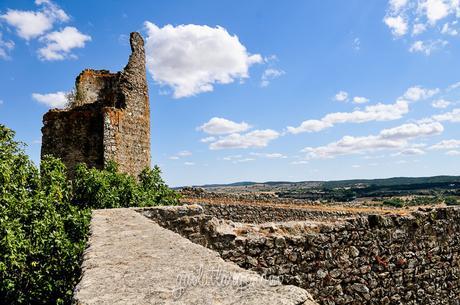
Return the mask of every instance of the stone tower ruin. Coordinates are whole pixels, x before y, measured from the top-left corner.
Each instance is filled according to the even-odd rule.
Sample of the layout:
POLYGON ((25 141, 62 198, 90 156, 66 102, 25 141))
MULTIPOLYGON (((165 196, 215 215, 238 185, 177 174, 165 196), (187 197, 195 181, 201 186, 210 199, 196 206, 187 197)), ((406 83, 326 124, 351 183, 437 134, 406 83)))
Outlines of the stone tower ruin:
POLYGON ((109 161, 114 161, 118 164, 120 171, 136 176, 146 167, 150 167, 150 116, 148 90, 146 76, 144 41, 139 33, 135 32, 130 35, 131 54, 128 63, 122 71, 116 73, 112 73, 106 70, 98 70, 86 69, 76 78, 75 97, 68 109, 53 109, 47 112, 43 117, 41 156, 52 155, 61 159, 67 167, 71 176, 75 167, 79 163, 85 163, 90 167, 101 169, 109 161))

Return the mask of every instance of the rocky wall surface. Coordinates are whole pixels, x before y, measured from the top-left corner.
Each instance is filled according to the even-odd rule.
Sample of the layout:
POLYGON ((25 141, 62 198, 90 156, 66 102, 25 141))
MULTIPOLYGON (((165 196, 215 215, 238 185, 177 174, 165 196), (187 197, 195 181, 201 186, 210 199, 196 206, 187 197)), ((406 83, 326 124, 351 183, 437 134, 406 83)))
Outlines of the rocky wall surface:
POLYGON ((216 217, 220 219, 224 219, 237 222, 258 223, 277 221, 301 221, 306 220, 339 219, 347 217, 352 217, 356 216, 356 213, 341 211, 312 210, 305 208, 293 206, 289 207, 284 207, 273 205, 262 205, 240 204, 236 203, 232 204, 223 204, 199 203, 199 205, 203 207, 205 213, 216 217))
POLYGON ((460 288, 460 239, 457 232, 460 228, 460 209, 456 208, 423 209, 408 216, 393 215, 389 216, 373 215, 363 216, 330 223, 311 222, 279 223, 257 225, 236 223, 200 213, 198 207, 180 207, 175 217, 171 209, 168 213, 140 211, 145 215, 155 220, 161 225, 179 233, 197 243, 201 244, 219 252, 224 259, 267 276, 279 276, 283 283, 295 285, 307 289, 320 304, 459 304, 460 288))

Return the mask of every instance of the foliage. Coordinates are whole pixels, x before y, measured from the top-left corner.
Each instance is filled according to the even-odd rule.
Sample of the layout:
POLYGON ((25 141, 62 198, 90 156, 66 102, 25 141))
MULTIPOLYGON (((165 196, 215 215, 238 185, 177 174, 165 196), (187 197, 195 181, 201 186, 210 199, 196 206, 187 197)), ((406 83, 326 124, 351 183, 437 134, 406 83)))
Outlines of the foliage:
POLYGON ((162 173, 157 165, 152 169, 145 168, 138 177, 139 182, 129 175, 119 172, 117 166, 114 162, 109 162, 103 170, 90 169, 84 164, 79 164, 76 168, 73 184, 74 190, 73 203, 79 206, 88 207, 99 209, 104 208, 136 207, 160 205, 171 205, 178 204, 179 200, 179 194, 167 187, 160 175, 162 173))
POLYGON ((159 168, 145 169, 139 177, 139 182, 127 175, 118 172, 116 164, 110 162, 104 170, 89 169, 84 165, 78 165, 75 182, 68 181, 66 169, 60 160, 47 156, 41 161, 40 172, 23 151, 23 144, 15 141, 13 131, 0 124, 0 304, 70 304, 74 287, 79 277, 81 259, 88 235, 91 208, 104 208, 138 206, 147 206, 161 204, 176 204, 179 198, 176 192, 169 189, 161 178, 159 168))
POLYGON ((449 196, 444 199, 445 204, 449 206, 458 205, 460 204, 457 198, 453 196, 449 196))
POLYGON ((391 206, 400 208, 405 206, 405 201, 399 198, 392 198, 383 201, 383 205, 391 206))
POLYGON ((78 278, 81 255, 84 249, 90 218, 89 209, 80 209, 70 204, 71 190, 67 181, 65 168, 59 160, 52 158, 45 158, 41 165, 41 174, 24 153, 20 143, 14 141, 14 132, 0 125, 0 300, 7 304, 57 304, 70 302, 73 288, 78 278))

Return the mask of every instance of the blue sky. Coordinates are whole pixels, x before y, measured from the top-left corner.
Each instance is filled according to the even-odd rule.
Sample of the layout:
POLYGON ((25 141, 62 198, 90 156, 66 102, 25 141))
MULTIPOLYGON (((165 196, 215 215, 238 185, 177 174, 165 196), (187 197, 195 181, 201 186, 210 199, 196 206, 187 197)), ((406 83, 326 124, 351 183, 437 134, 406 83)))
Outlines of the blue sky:
POLYGON ((146 38, 148 77, 151 103, 153 163, 160 165, 169 184, 174 186, 195 184, 279 180, 321 180, 450 174, 458 176, 460 155, 460 42, 460 5, 457 0, 327 1, 138 1, 134 4, 123 1, 101 1, 1 0, 0 6, 0 122, 16 130, 18 139, 28 144, 27 151, 35 162, 39 160, 42 116, 50 107, 61 106, 66 92, 72 89, 76 75, 85 68, 119 70, 126 64, 129 53, 128 36, 131 31, 139 31, 146 38))

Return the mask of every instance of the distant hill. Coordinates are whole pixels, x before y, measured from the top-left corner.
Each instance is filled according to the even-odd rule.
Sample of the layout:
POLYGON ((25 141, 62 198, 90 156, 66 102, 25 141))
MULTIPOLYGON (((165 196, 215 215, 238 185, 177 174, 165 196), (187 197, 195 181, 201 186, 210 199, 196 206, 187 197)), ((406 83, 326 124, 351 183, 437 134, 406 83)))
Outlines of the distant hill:
POLYGON ((248 181, 239 182, 227 184, 211 184, 195 186, 210 190, 218 190, 233 189, 234 191, 241 190, 248 190, 273 191, 291 189, 314 189, 321 188, 325 189, 348 188, 364 188, 368 187, 377 188, 384 188, 386 187, 397 188, 401 187, 406 188, 413 188, 409 186, 414 186, 414 188, 427 188, 439 186, 445 187, 451 185, 457 188, 460 186, 460 176, 435 176, 431 177, 398 177, 379 179, 359 179, 328 181, 301 181, 297 182, 281 181, 254 182, 248 181))

